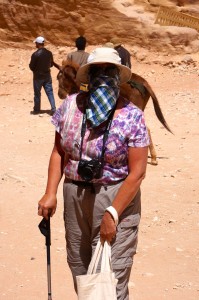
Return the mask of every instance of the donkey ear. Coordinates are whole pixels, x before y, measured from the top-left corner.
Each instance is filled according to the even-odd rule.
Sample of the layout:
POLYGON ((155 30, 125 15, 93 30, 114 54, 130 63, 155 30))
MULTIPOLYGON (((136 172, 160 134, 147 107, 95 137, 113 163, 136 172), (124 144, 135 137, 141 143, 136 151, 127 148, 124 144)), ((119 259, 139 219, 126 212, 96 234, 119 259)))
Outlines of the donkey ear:
POLYGON ((69 64, 69 61, 67 59, 63 59, 65 60, 62 60, 62 67, 67 66, 65 65, 69 64))
POLYGON ((72 77, 72 78, 76 83, 76 74, 73 73, 71 77, 72 77))
POLYGON ((71 62, 71 66, 76 70, 76 73, 80 67, 80 65, 74 62, 71 62))
POLYGON ((76 69, 72 66, 69 65, 65 66, 63 70, 64 76, 65 78, 69 78, 70 77, 73 81, 76 77, 77 72, 76 69))

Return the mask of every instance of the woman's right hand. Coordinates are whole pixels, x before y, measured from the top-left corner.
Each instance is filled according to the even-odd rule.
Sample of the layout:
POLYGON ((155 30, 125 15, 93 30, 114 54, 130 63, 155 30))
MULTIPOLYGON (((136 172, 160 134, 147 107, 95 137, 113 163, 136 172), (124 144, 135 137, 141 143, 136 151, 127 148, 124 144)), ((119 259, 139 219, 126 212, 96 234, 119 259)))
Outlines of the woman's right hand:
POLYGON ((40 200, 38 203, 38 214, 39 216, 43 216, 46 219, 48 219, 49 214, 52 217, 54 214, 56 210, 57 204, 57 200, 56 195, 54 195, 44 194, 44 195, 40 200))

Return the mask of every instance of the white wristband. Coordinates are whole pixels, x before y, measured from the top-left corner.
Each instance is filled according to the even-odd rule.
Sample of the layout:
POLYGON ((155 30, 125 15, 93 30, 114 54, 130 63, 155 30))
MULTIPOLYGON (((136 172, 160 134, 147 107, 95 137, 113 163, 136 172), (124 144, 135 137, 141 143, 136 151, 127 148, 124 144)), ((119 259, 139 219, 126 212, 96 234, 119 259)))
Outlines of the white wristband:
POLYGON ((118 224, 118 214, 116 210, 113 206, 108 206, 110 207, 106 208, 106 212, 107 210, 112 216, 115 222, 116 227, 118 224))

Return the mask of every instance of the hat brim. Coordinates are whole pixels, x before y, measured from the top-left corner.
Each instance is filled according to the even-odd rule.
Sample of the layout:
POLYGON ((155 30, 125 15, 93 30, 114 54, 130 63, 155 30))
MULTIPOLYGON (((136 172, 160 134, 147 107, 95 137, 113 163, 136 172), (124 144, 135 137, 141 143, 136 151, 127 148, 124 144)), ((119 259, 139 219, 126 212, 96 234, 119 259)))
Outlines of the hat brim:
MULTIPOLYGON (((88 63, 80 67, 77 73, 76 78, 77 82, 82 83, 89 83, 88 72, 90 65, 99 64, 108 63, 107 61, 102 59, 101 61, 88 63)), ((132 74, 131 69, 123 65, 114 63, 113 64, 119 68, 120 72, 120 83, 123 83, 128 81, 129 80, 130 80, 132 74)))

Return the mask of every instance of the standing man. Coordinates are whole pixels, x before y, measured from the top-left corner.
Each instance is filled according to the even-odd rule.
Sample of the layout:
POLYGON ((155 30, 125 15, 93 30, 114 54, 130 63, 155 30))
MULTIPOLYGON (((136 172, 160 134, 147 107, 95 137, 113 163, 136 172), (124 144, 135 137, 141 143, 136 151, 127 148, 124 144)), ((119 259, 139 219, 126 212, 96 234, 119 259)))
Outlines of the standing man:
POLYGON ((43 87, 50 103, 51 107, 51 114, 53 114, 56 110, 55 101, 53 93, 52 80, 50 69, 53 65, 57 66, 56 65, 53 61, 53 56, 51 51, 47 50, 44 46, 45 39, 41 36, 39 36, 34 40, 37 50, 32 54, 31 59, 29 66, 31 70, 33 73, 33 77, 34 99, 34 104, 33 113, 36 114, 40 112, 41 102, 41 91, 42 87, 43 87))
POLYGON ((114 48, 118 53, 121 59, 121 64, 126 66, 130 68, 131 70, 131 57, 129 51, 122 46, 120 40, 116 37, 113 38, 109 41, 114 44, 114 48))
POLYGON ((87 42, 85 37, 81 36, 79 36, 75 41, 75 42, 77 49, 76 51, 72 52, 70 52, 67 56, 67 60, 74 62, 79 65, 81 66, 87 63, 87 60, 89 55, 90 54, 85 51, 86 43, 87 42))

